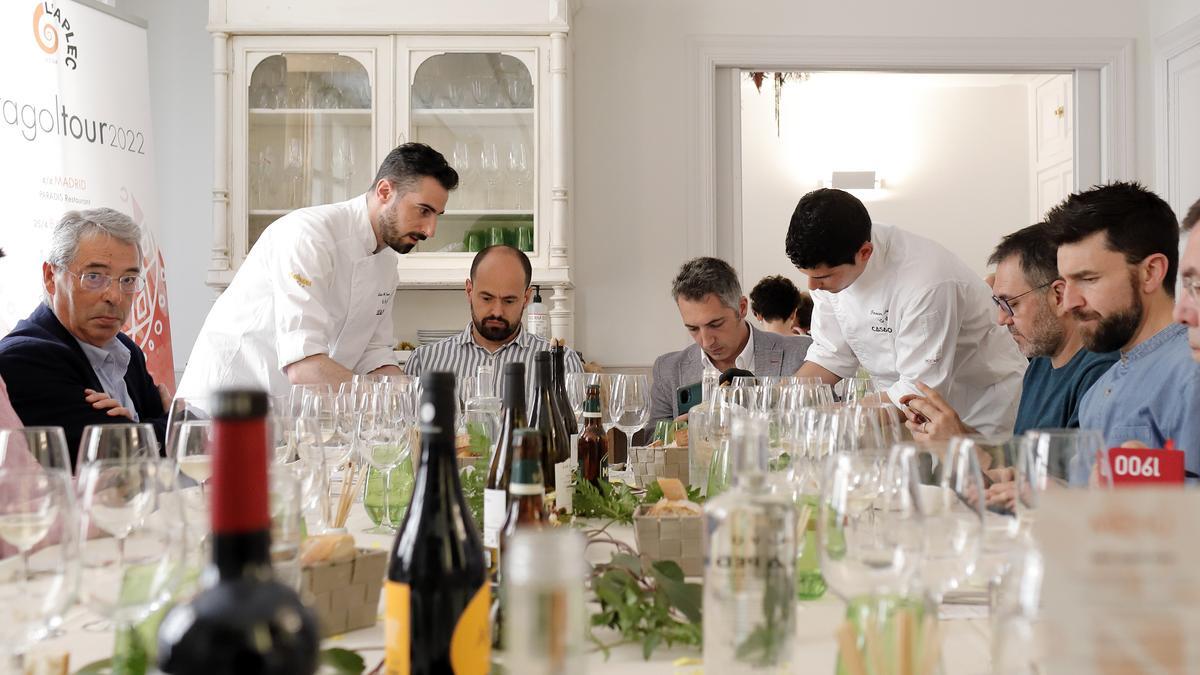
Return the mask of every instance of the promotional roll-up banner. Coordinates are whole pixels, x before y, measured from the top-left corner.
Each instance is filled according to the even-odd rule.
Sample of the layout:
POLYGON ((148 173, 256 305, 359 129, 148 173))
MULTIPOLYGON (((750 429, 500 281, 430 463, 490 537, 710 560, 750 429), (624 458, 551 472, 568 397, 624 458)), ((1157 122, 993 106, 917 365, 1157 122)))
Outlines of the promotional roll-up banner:
POLYGON ((145 289, 136 297, 124 330, 144 350, 154 381, 175 389, 165 270, 156 237, 159 213, 155 189, 146 28, 95 2, 6 0, 0 4, 0 107, 0 246, 8 256, 0 260, 0 335, 7 334, 19 320, 26 317, 43 298, 42 270, 52 229, 66 211, 110 207, 125 213, 141 226, 145 289))

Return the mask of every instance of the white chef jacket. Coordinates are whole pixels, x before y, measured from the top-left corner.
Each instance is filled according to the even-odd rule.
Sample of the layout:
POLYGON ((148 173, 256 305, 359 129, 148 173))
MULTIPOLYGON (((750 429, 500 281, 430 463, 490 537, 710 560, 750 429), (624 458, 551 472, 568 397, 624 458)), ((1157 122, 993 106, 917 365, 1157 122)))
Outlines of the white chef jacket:
POLYGON ((398 365, 393 352, 392 296, 398 284, 397 254, 388 247, 376 253, 376 239, 368 218, 366 194, 347 201, 297 210, 271 224, 254 245, 229 287, 218 298, 205 322, 188 361, 178 392, 180 396, 201 396, 222 387, 245 386, 265 387, 272 396, 288 394, 291 386, 283 368, 308 356, 323 354, 355 373, 365 373, 386 365, 398 365))
POLYGON ((861 276, 840 293, 813 290, 812 344, 806 358, 842 377, 851 377, 861 364, 895 403, 908 394, 920 394, 914 383, 919 381, 937 390, 968 424, 985 436, 998 437, 1012 432, 1027 361, 1008 332, 994 321, 995 310, 987 284, 950 251, 933 241, 891 226, 872 225, 874 252, 861 276))

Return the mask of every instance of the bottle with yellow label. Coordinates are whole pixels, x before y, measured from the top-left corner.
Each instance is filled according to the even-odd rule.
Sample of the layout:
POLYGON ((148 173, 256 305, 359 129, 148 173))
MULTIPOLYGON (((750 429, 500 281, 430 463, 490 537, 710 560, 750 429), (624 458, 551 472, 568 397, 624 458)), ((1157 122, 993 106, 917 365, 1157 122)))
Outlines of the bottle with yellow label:
POLYGON ((423 391, 417 416, 421 425, 421 462, 416 474, 413 496, 394 542, 388 571, 385 620, 386 672, 390 675, 483 675, 489 671, 491 640, 489 621, 490 595, 482 543, 465 504, 456 467, 454 425, 456 391, 453 374, 433 371, 422 376, 423 391))

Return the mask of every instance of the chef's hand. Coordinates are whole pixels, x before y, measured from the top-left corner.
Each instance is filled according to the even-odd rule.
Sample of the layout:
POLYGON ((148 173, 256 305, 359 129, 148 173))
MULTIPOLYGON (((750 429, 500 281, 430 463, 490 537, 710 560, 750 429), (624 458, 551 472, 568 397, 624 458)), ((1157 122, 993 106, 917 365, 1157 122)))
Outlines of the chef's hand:
POLYGON ((85 389, 85 401, 91 404, 94 409, 101 410, 107 410, 107 415, 111 417, 123 416, 133 421, 133 416, 131 412, 125 408, 117 401, 104 392, 99 392, 89 389, 85 389))
POLYGON ((915 383, 924 396, 909 395, 903 396, 899 401, 906 417, 905 425, 913 435, 914 440, 920 442, 936 440, 946 440, 954 436, 974 433, 974 430, 966 426, 955 411, 941 396, 937 391, 922 383, 915 383))

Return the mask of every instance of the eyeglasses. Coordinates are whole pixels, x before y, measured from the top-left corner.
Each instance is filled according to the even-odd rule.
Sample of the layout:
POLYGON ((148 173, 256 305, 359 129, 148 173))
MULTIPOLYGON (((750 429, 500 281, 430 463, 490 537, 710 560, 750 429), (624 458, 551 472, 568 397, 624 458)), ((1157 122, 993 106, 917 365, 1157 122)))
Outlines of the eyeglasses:
POLYGON ((1059 280, 1056 278, 1046 283, 1010 298, 1004 298, 993 295, 992 299, 995 304, 1006 312, 1010 317, 1014 315, 1014 303, 1020 298, 1024 296, 1047 287, 1059 280))
POLYGON ((1183 277, 1181 280, 1181 287, 1187 292, 1188 296, 1193 303, 1200 303, 1200 278, 1194 277, 1183 277))
MULTIPOLYGON (((105 291, 110 287, 114 279, 111 275, 95 272, 84 272, 79 274, 80 286, 86 291, 105 291)), ((131 295, 138 293, 145 287, 145 279, 139 275, 125 275, 116 279, 119 288, 123 293, 131 295)))

